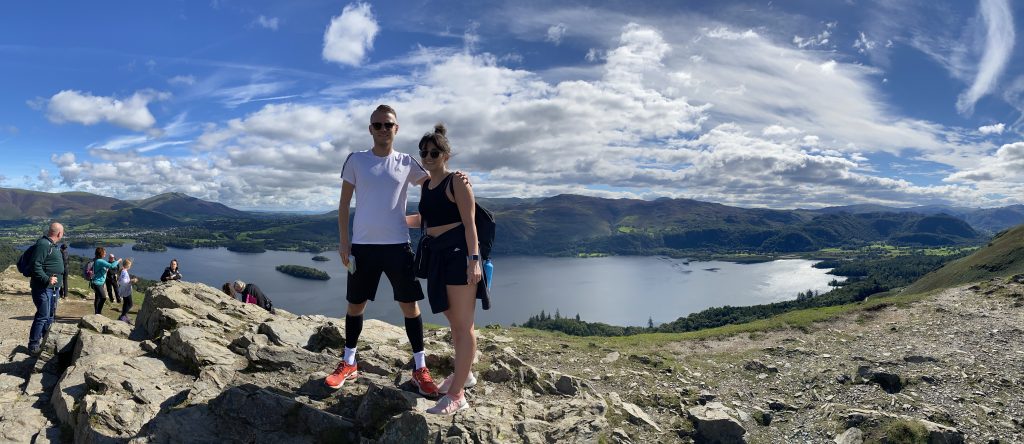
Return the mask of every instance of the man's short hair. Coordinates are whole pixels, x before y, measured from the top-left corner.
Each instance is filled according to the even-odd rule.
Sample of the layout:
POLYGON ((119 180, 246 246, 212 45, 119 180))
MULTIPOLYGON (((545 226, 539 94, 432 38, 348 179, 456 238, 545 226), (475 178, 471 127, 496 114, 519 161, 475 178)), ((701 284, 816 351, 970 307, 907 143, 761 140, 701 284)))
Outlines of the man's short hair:
POLYGON ((397 120, 397 114, 395 110, 390 106, 385 104, 380 104, 373 113, 382 112, 388 113, 392 114, 397 120))

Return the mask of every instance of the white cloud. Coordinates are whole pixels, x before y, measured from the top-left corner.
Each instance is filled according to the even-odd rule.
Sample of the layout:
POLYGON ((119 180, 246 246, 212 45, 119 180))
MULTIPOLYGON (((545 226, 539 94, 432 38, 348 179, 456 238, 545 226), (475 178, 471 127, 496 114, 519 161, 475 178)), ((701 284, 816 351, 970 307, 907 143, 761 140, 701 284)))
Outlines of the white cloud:
POLYGON ((976 75, 970 88, 958 97, 957 110, 963 114, 971 114, 975 104, 980 98, 988 94, 996 84, 1004 69, 1013 50, 1015 35, 1012 12, 1008 0, 981 0, 980 14, 986 25, 986 35, 984 51, 978 66, 976 75))
POLYGON ((260 15, 253 23, 265 29, 269 29, 277 32, 279 25, 279 18, 275 17, 265 17, 264 15, 260 15))
POLYGON ((977 129, 982 134, 986 135, 993 134, 1001 134, 1004 132, 1005 126, 1003 123, 997 123, 997 124, 982 126, 977 129))
POLYGON ((368 116, 377 104, 387 103, 397 108, 400 126, 395 148, 411 154, 420 135, 438 121, 446 122, 456 155, 452 167, 471 171, 478 195, 533 197, 570 193, 622 197, 684 197, 748 206, 809 207, 849 203, 911 204, 922 201, 989 201, 970 183, 919 186, 909 181, 875 176, 864 153, 886 150, 897 155, 909 146, 926 156, 964 157, 972 147, 960 146, 940 125, 893 115, 875 89, 877 70, 844 62, 825 52, 801 50, 750 31, 733 31, 725 27, 678 26, 692 33, 663 33, 658 27, 630 24, 619 29, 618 38, 590 68, 589 75, 553 80, 546 74, 503 66, 495 55, 423 48, 378 66, 404 70, 399 74, 380 76, 381 91, 327 104, 271 103, 242 117, 205 126, 188 157, 152 156, 140 149, 159 144, 162 148, 190 140, 155 140, 112 154, 97 151, 89 161, 55 157, 62 179, 79 190, 101 189, 112 176, 140 183, 132 192, 147 195, 176 189, 243 208, 325 208, 337 204, 338 172, 347 153, 369 148, 368 116))
POLYGON ((950 175, 943 180, 946 182, 967 184, 976 188, 979 193, 983 193, 988 196, 1002 196, 995 202, 1003 204, 1020 203, 1020 191, 1024 186, 1024 142, 1003 145, 992 155, 976 159, 977 167, 959 171, 950 175))
POLYGON ((379 31, 379 27, 368 3, 354 3, 346 6, 340 15, 332 19, 324 34, 324 44, 322 54, 324 60, 352 66, 360 66, 368 51, 372 49, 374 39, 379 31))
MULTIPOLYGON (((854 42, 853 47, 857 49, 859 53, 863 54, 872 51, 877 45, 877 41, 875 41, 868 39, 864 32, 860 32, 858 39, 854 42)), ((892 42, 890 40, 886 47, 891 47, 892 42)))
POLYGON ((604 58, 603 52, 595 48, 590 48, 585 56, 585 60, 589 62, 596 62, 604 58))
POLYGON ((168 79, 168 83, 172 85, 183 85, 190 86, 196 84, 196 78, 191 75, 178 75, 168 79))
POLYGON ((95 96, 88 92, 83 92, 72 90, 63 90, 49 99, 47 106, 47 117, 54 123, 72 122, 90 125, 105 121, 126 128, 137 131, 141 131, 151 127, 157 122, 147 107, 150 101, 167 99, 171 96, 167 93, 146 90, 137 92, 125 99, 118 99, 113 97, 95 96))
POLYGON ((826 24, 826 29, 816 35, 808 37, 803 37, 794 35, 791 42, 799 48, 815 47, 822 46, 829 44, 832 31, 836 26, 838 22, 831 22, 826 24))
POLYGON ((546 36, 546 41, 552 42, 556 45, 559 45, 566 32, 567 29, 565 25, 561 23, 559 23, 548 28, 546 36))

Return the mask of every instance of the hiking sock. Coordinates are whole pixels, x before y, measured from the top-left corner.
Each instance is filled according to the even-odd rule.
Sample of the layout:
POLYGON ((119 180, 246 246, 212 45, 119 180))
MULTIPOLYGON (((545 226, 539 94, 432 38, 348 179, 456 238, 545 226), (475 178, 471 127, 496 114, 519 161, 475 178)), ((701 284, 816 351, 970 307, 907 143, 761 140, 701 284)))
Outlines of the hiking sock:
POLYGON ((355 358, 356 350, 353 348, 345 347, 344 351, 344 355, 343 359, 346 364, 351 365, 355 365, 355 358))
POLYGON ((414 318, 405 317, 405 327, 408 338, 414 354, 417 353, 422 352, 424 348, 423 327, 422 316, 418 316, 414 318))
POLYGON ((357 345, 359 336, 361 332, 363 324, 363 315, 359 315, 355 316, 351 315, 346 315, 345 332, 345 347, 351 349, 355 349, 357 345))
POLYGON ((414 359, 414 363, 415 369, 419 369, 426 366, 425 361, 425 353, 422 351, 413 354, 414 359))

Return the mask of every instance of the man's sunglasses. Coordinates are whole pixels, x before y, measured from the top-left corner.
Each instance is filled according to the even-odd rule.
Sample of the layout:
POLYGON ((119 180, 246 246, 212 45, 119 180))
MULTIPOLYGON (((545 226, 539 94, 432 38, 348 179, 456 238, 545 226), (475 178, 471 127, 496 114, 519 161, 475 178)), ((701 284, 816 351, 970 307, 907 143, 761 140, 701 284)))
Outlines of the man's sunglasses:
POLYGON ((431 151, 424 150, 420 150, 419 153, 421 158, 427 158, 429 153, 430 158, 437 159, 442 153, 442 152, 438 150, 429 150, 431 151))
POLYGON ((391 130, 396 124, 392 122, 374 122, 370 124, 372 126, 374 130, 379 130, 383 128, 381 127, 388 129, 386 130, 391 130))

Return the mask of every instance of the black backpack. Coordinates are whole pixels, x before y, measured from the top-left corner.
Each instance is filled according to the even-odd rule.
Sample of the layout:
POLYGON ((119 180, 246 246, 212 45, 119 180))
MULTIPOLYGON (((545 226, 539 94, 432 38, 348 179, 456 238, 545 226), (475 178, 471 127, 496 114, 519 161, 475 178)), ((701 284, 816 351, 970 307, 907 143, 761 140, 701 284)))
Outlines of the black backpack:
MULTIPOLYGON (((482 260, 488 260, 493 247, 496 229, 496 223, 493 213, 476 202, 475 207, 475 221, 478 241, 480 248, 480 255, 482 260)), ((449 186, 454 196, 453 180, 449 180, 449 186)))
MULTIPOLYGON (((34 243, 26 249, 18 259, 17 264, 17 269, 24 277, 32 277, 33 268, 32 259, 36 249, 37 243, 34 243)), ((51 242, 48 252, 44 259, 49 257, 50 254, 52 254, 55 244, 51 242)))

